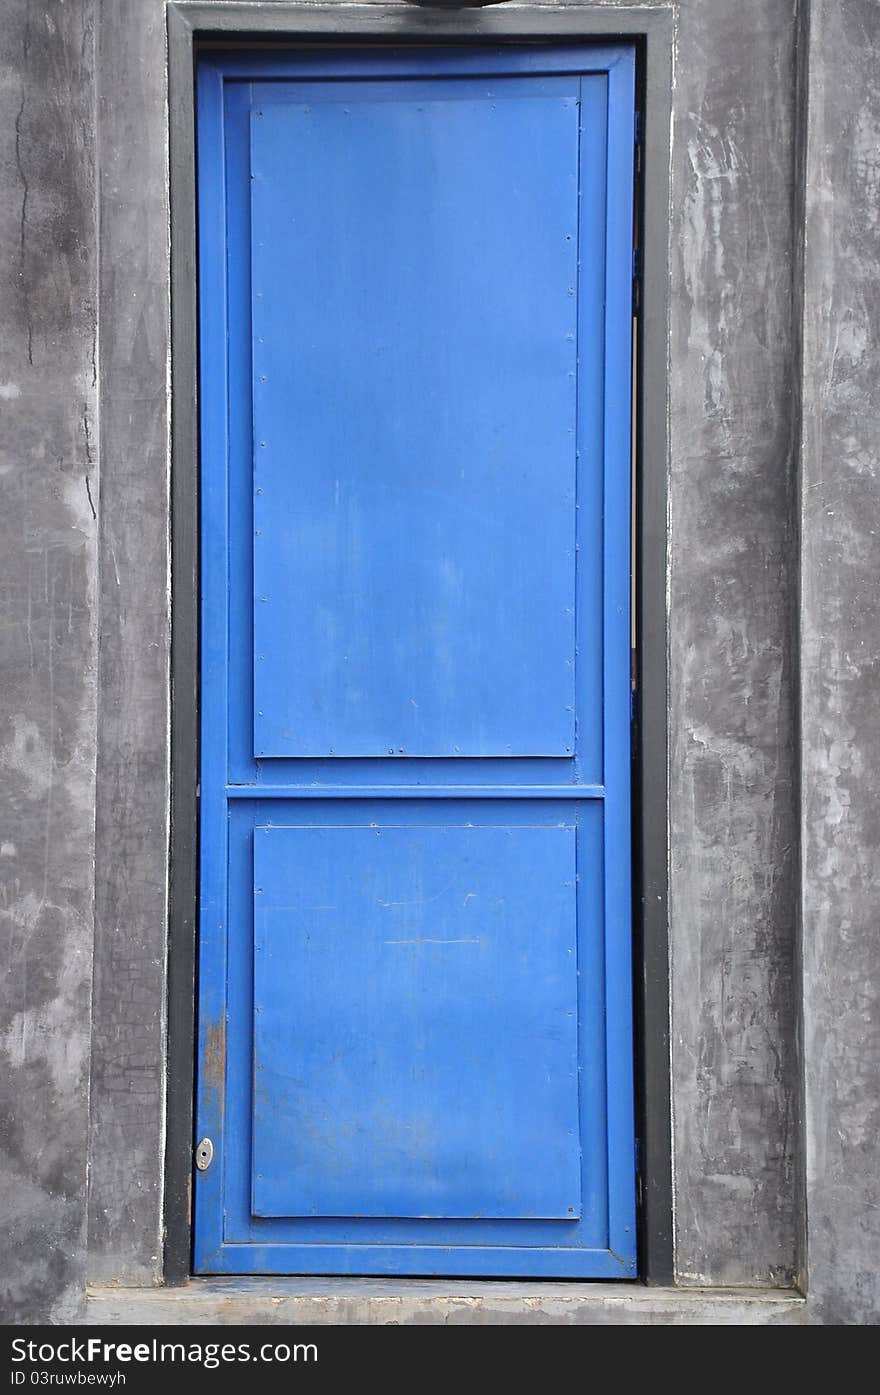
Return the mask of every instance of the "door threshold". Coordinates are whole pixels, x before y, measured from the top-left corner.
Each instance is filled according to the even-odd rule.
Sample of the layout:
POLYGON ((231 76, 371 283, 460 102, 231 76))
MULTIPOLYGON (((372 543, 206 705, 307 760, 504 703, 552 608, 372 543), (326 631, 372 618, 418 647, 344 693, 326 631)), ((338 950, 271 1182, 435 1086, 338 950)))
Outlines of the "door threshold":
POLYGON ((328 1277, 197 1277, 178 1287, 128 1288, 104 1285, 87 1288, 85 1322, 97 1325, 178 1325, 182 1324, 333 1325, 801 1325, 807 1321, 805 1298, 794 1289, 710 1289, 649 1287, 636 1283, 546 1282, 328 1277))

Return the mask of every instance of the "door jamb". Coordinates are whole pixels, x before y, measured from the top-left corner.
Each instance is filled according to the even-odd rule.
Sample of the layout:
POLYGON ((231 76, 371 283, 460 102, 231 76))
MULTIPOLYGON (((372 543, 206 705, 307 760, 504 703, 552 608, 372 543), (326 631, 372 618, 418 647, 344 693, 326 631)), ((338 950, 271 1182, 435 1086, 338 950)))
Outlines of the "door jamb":
POLYGON ((672 87, 673 19, 671 7, 594 6, 438 9, 377 4, 211 3, 207 0, 175 0, 167 5, 171 243, 171 578, 171 796, 167 1027, 168 1045, 164 1208, 166 1284, 183 1283, 191 1275, 196 955, 199 662, 198 623, 198 385, 194 75, 197 46, 223 42, 243 46, 334 42, 507 42, 626 39, 637 43, 637 98, 641 169, 635 184, 641 245, 637 382, 636 525, 637 700, 633 727, 633 865, 636 1110, 640 1276, 649 1284, 670 1284, 674 1280, 668 939, 667 586, 668 375, 670 130, 672 87))

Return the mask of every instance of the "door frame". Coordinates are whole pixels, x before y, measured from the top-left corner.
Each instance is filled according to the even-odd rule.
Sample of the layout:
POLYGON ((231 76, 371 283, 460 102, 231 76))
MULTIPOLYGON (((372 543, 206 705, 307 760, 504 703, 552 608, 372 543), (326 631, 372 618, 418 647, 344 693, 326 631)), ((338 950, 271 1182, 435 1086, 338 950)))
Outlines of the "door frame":
POLYGON ((633 717, 633 871, 637 1177, 639 1274, 649 1284, 666 1284, 673 1279, 668 931, 667 624, 668 333, 668 219, 673 26, 671 9, 636 10, 613 5, 442 10, 384 5, 217 4, 179 0, 167 6, 168 31, 172 329, 171 358, 171 606, 171 812, 167 1022, 168 1055, 164 1207, 166 1284, 185 1282, 192 1272, 192 1194, 196 1009, 196 941, 198 884, 199 562, 198 360, 196 257, 195 56, 206 47, 287 46, 318 43, 600 41, 623 39, 636 42, 638 131, 636 202, 641 253, 634 280, 638 293, 635 459, 636 688, 633 717))

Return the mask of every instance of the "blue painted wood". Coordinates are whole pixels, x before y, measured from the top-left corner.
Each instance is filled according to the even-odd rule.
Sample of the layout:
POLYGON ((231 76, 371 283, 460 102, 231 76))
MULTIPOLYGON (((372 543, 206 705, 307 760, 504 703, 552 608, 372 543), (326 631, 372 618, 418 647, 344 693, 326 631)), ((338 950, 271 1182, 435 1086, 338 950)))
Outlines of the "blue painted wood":
MULTIPOLYGON (((357 798, 368 798, 380 795, 385 799, 393 798, 410 799, 416 796, 420 799, 433 798, 439 799, 475 797, 485 799, 493 798, 516 799, 605 799, 604 786, 575 785, 494 785, 490 784, 460 785, 447 784, 443 785, 422 784, 415 781, 409 785, 389 784, 380 786, 339 782, 331 784, 299 785, 296 792, 298 799, 357 798)), ((227 785, 226 794, 229 799, 252 799, 258 794, 262 799, 282 797, 290 793, 290 785, 269 785, 264 783, 259 786, 227 785)))
MULTIPOLYGON (((201 621, 201 689, 207 700, 202 702, 200 714, 200 756, 202 795, 200 802, 198 953, 199 957, 196 1119, 196 1138, 223 1139, 226 1104, 227 954, 227 806, 218 786, 225 768, 228 701, 228 523, 226 503, 230 456, 226 411, 218 408, 226 395, 227 373, 224 350, 227 341, 228 307, 225 282, 226 222, 223 151, 225 119, 222 73, 206 69, 198 78, 197 113, 200 141, 218 154, 214 159, 199 160, 198 173, 200 295, 199 300, 200 379, 205 390, 200 433, 202 515, 212 525, 202 529, 200 541, 201 621)), ((196 1245, 206 1233, 221 1234, 226 1155, 219 1147, 215 1167, 203 1175, 197 1194, 196 1245)))
POLYGON ((378 78, 479 76, 490 81, 502 75, 526 75, 534 77, 567 73, 608 75, 615 68, 635 67, 632 52, 621 45, 596 43, 577 47, 521 44, 501 46, 391 45, 353 51, 342 48, 306 49, 294 54, 264 52, 256 65, 252 53, 228 54, 219 61, 205 59, 205 64, 213 62, 229 80, 253 82, 256 95, 263 96, 265 89, 258 85, 303 78, 343 78, 350 82, 361 77, 378 78))
POLYGON ((607 1021, 608 1234, 612 1253, 635 1253, 634 1137, 632 955, 629 931, 632 924, 631 871, 630 732, 616 705, 631 691, 631 524, 632 426, 631 393, 632 337, 631 331, 632 287, 631 263, 624 263, 622 249, 632 243, 632 183, 630 167, 634 145, 633 73, 623 62, 608 72, 605 214, 604 415, 604 548, 606 567, 604 594, 604 762, 606 791, 604 834, 608 851, 605 862, 605 1009, 607 1021))
POLYGON ((381 101, 370 83, 316 84, 256 105, 251 124, 254 423, 255 752, 256 756, 417 756, 564 755, 574 751, 576 350, 578 78, 503 79, 488 100, 483 82, 385 82, 381 101))
MULTIPOLYGON (((216 1161, 196 1182, 195 1262, 200 1271, 632 1277, 635 1272, 629 885, 629 707, 630 287, 633 55, 626 47, 551 49, 540 46, 228 56, 206 60, 199 73, 199 144, 202 466, 202 872, 198 1129, 215 1139, 216 1161), (251 130, 257 110, 322 106, 323 127, 342 117, 324 110, 358 97, 379 127, 430 89, 432 108, 476 107, 523 108, 532 89, 536 111, 559 100, 560 84, 579 104, 573 175, 577 190, 575 326, 577 363, 571 466, 578 507, 568 517, 577 552, 573 589, 573 750, 549 755, 487 741, 488 756, 450 752, 330 756, 316 742, 308 755, 256 756, 255 649, 255 527, 255 444, 251 336, 256 320, 250 268, 260 261, 251 222, 251 130), (270 930, 255 923, 256 846, 262 838, 356 837, 372 824, 388 839, 416 838, 459 874, 448 839, 512 839, 523 862, 529 837, 574 839, 575 859, 578 1171, 550 1200, 575 1187, 580 1212, 568 1220, 543 1203, 528 1214, 466 1212, 467 1192, 517 1172, 516 1119, 500 1058, 486 1093, 508 1127, 499 1168, 455 1169, 455 1149, 449 1137, 443 1215, 412 1215, 426 1156, 410 1153, 410 1170, 376 1169, 383 1207, 353 1215, 314 1214, 332 1195, 333 1178, 322 1175, 312 1186, 311 1214, 257 1215, 292 1204, 294 1179, 282 1166, 262 1201, 254 1186, 255 1158, 274 1155, 270 1134, 253 1127, 253 1079, 261 1057, 279 1073, 276 1104, 283 1104, 285 1057, 254 1029, 255 1008, 282 996, 307 952, 281 911, 270 930), (277 975, 260 976, 260 935, 266 948, 286 937, 292 951, 277 975)), ((326 1052, 336 979, 346 984, 353 1018, 369 1011, 369 995, 356 997, 357 964, 368 964, 376 926, 347 958, 327 947, 328 992, 299 998, 293 1055, 326 1052)), ((475 1014, 517 1004, 517 965, 500 960, 496 1007, 472 984, 458 994, 475 1014)), ((276 891, 303 893, 296 870, 309 862, 331 884, 330 852, 323 858, 277 859, 276 891)), ((352 854, 336 858, 340 883, 350 887, 349 932, 365 881, 352 854)), ((460 686, 450 700, 460 722, 474 710, 473 693, 460 686)), ((534 144, 522 178, 556 154, 534 144)), ((507 483, 496 477, 495 512, 510 514, 507 483)), ((540 937, 526 948, 529 975, 540 974, 540 937)), ((517 1102, 527 1132, 529 1099, 546 1099, 534 1085, 517 1102)), ((290 475, 282 474, 290 522, 298 527, 290 475)), ((303 422, 289 420, 289 459, 294 460, 303 422)), ((564 942, 564 919, 554 915, 548 950, 564 942)), ((288 645, 301 621, 294 607, 282 622, 288 645)), ((380 1131, 365 1131, 364 1159, 381 1147, 380 1131)), ((485 633, 478 651, 484 669, 508 661, 486 653, 485 633)), ((490 595, 475 624, 508 604, 490 595)), ((538 993, 533 1010, 545 1023, 553 1008, 538 993)), ((550 892, 536 873, 533 912, 550 892)), ((452 489, 442 494, 440 515, 455 516, 452 489)), ((532 708, 543 724, 550 681, 532 708)), ((508 637, 496 620, 489 626, 501 648, 508 637)), ((411 528, 412 542, 430 551, 430 541, 411 528)), ((552 1053, 538 1029, 523 1033, 552 1053)), ((295 1185, 308 1188, 307 1165, 295 1185)), ((450 1025, 437 1008, 438 1031, 450 1025)), ((519 110, 526 143, 529 117, 519 110)), ((493 210, 475 212, 488 226, 493 210)), ((349 482, 361 483, 350 460, 349 482)))
POLYGON ((576 828, 578 956, 579 1117, 581 1128, 581 1221, 373 1218, 259 1218, 252 1213, 251 1162, 254 1056, 252 1033, 229 1031, 225 1131, 229 1175, 225 1195, 224 1233, 227 1244, 262 1243, 268 1239, 283 1248, 282 1262, 291 1265, 296 1246, 334 1244, 372 1246, 430 1243, 458 1249, 504 1243, 515 1248, 553 1246, 576 1238, 578 1245, 598 1249, 606 1244, 608 1222, 605 1166, 606 1096, 605 1067, 602 804, 523 802, 455 800, 447 802, 413 800, 406 808, 398 800, 327 800, 317 806, 288 798, 237 805, 231 810, 229 834, 229 922, 241 931, 231 937, 228 970, 228 1011, 231 1022, 252 1015, 254 1002, 254 857, 255 827, 362 827, 370 821, 382 829, 418 824, 423 827, 576 828))
POLYGON ((254 1059, 252 1193, 255 1216, 468 1217, 560 1217, 580 1216, 580 1152, 578 1118, 577 979, 574 826, 456 827, 417 824, 407 827, 257 827, 254 836, 254 1059))

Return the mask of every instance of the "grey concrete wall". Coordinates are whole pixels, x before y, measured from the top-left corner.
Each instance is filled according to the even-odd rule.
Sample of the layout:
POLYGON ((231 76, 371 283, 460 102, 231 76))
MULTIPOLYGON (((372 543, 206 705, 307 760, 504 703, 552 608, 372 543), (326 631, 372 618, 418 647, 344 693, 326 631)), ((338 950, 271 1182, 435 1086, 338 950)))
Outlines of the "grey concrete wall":
POLYGON ((671 382, 672 444, 670 503, 670 908, 677 1271, 681 1281, 697 1283, 786 1282, 797 1266, 794 1184, 797 1145, 793 1114, 796 1085, 793 978, 796 912, 792 651, 796 555, 793 544, 794 422, 790 386, 793 364, 793 223, 796 12, 792 0, 715 1, 679 5, 673 145, 671 382))
POLYGON ((807 151, 802 476, 802 586, 803 876, 802 893, 809 1288, 819 1318, 825 1321, 877 1321, 880 1316, 880 937, 878 933, 878 857, 880 845, 880 406, 880 11, 876 0, 814 0, 810 36, 810 91, 807 151))
MULTIPOLYGON (((807 0, 684 0, 677 6, 671 203, 670 722, 671 935, 677 1270, 682 1284, 786 1284, 802 1264, 798 1210, 801 1085, 808 1115, 810 1315, 859 1319, 879 1310, 875 1138, 876 964, 871 964, 871 856, 879 834, 869 787, 880 738, 871 687, 876 657, 874 534, 880 401, 869 357, 878 309, 878 9, 873 0, 815 0, 810 40, 809 219, 804 261, 798 259, 797 75, 807 0), (802 445, 803 760, 797 759, 797 445, 802 445), (805 1062, 798 1062, 798 904, 803 920, 805 1062), (799 333, 802 293, 806 311, 802 380, 799 333), (803 897, 796 881, 803 838, 803 897)), ((169 288, 164 0, 99 0, 97 86, 90 0, 7 0, 0 81, 3 355, 0 383, 5 499, 0 575, 7 614, 0 636, 6 775, 0 847, 5 935, 0 1194, 16 1250, 6 1312, 32 1321, 75 1313, 85 1274, 89 997, 94 942, 88 1272, 94 1280, 147 1286, 161 1279, 168 777, 168 414, 169 288), (96 753, 96 528, 100 526, 100 699, 96 753), (100 215, 100 350, 95 364, 96 210, 100 215)))
POLYGON ((94 30, 92 4, 39 4, 32 0, 6 0, 0 32, 0 440, 0 766, 2 770, 2 816, 0 820, 0 1236, 0 1320, 40 1320, 50 1309, 61 1317, 78 1312, 84 1280, 89 1021, 93 930, 97 539, 98 487, 95 350, 94 30))
POLYGON ((100 0, 97 50, 100 123, 100 360, 102 491, 101 530, 101 699, 97 774, 96 919, 90 1157, 89 1270, 91 1277, 150 1283, 161 1275, 169 792, 169 215, 167 189, 166 43, 164 5, 152 0, 100 0))

